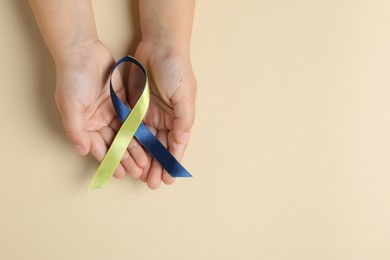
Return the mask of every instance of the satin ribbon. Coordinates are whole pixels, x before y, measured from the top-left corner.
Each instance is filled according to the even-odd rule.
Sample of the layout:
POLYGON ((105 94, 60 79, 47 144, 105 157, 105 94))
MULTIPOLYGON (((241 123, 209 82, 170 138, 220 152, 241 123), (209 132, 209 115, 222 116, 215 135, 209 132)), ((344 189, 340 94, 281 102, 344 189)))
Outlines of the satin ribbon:
POLYGON ((117 115, 122 123, 120 128, 113 141, 90 184, 86 191, 105 187, 109 182, 114 172, 118 166, 131 141, 134 136, 141 144, 162 166, 172 177, 193 177, 174 157, 160 142, 144 124, 142 121, 147 111, 150 100, 150 91, 147 74, 146 70, 140 62, 131 56, 127 56, 120 59, 113 67, 110 79, 110 89, 111 99, 117 115), (142 93, 132 109, 128 108, 119 98, 114 91, 112 84, 112 76, 115 69, 124 62, 130 62, 136 65, 145 74, 145 85, 142 93))

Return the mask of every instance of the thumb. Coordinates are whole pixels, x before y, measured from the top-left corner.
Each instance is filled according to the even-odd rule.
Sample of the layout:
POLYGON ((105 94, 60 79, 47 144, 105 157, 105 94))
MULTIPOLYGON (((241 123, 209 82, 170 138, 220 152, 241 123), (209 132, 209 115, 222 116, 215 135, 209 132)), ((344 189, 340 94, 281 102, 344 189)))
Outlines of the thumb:
POLYGON ((175 118, 173 124, 173 132, 174 138, 177 143, 187 145, 189 135, 195 119, 195 100, 192 98, 184 98, 174 105, 174 114, 175 118))
POLYGON ((184 99, 174 105, 174 112, 175 118, 173 122, 173 126, 171 131, 168 135, 168 144, 169 150, 175 158, 179 161, 183 158, 185 150, 187 146, 191 129, 194 122, 195 114, 195 103, 193 99, 184 99))
POLYGON ((68 137, 75 146, 77 152, 81 155, 85 155, 89 153, 91 145, 91 141, 89 133, 85 129, 85 122, 84 118, 83 113, 75 111, 63 110, 59 112, 61 113, 65 132, 68 137))

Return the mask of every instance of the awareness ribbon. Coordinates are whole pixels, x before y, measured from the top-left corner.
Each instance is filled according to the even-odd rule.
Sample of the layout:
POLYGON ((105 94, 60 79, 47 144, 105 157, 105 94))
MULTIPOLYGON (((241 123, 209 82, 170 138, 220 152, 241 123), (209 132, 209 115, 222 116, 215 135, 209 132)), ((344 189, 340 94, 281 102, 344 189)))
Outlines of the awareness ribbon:
POLYGON ((110 78, 110 89, 111 99, 117 115, 122 123, 122 124, 96 173, 86 191, 105 187, 109 182, 114 172, 118 166, 131 140, 134 136, 142 145, 162 166, 172 177, 193 177, 174 157, 160 142, 145 125, 142 121, 147 111, 150 99, 150 91, 146 69, 138 60, 130 56, 125 56, 118 61, 113 67, 110 78), (136 65, 142 71, 145 76, 145 84, 144 89, 137 101, 135 105, 132 109, 128 108, 119 98, 114 91, 112 84, 112 76, 115 69, 124 62, 130 62, 136 65))

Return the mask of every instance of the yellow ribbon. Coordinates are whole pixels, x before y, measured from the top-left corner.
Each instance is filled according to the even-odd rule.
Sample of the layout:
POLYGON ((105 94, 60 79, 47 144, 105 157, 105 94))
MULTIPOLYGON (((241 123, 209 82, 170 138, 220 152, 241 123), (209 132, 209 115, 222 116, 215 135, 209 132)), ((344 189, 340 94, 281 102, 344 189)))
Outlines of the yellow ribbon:
POLYGON ((130 143, 130 142, 142 121, 147 111, 149 105, 150 97, 150 90, 146 73, 145 69, 145 76, 146 80, 144 89, 141 95, 136 104, 120 128, 118 132, 99 167, 96 173, 88 187, 87 191, 105 187, 110 181, 114 172, 118 166, 120 162, 130 143))

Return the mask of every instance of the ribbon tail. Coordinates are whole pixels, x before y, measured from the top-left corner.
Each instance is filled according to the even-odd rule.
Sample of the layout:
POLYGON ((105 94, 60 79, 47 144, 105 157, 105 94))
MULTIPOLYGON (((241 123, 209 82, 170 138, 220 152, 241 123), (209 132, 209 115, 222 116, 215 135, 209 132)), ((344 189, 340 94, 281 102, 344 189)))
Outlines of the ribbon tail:
POLYGON ((172 177, 193 177, 160 142, 144 124, 141 124, 135 134, 135 136, 137 139, 161 165, 172 177))

